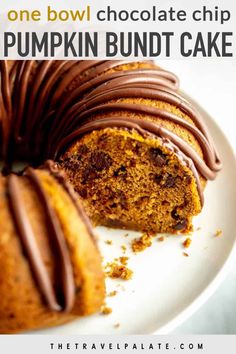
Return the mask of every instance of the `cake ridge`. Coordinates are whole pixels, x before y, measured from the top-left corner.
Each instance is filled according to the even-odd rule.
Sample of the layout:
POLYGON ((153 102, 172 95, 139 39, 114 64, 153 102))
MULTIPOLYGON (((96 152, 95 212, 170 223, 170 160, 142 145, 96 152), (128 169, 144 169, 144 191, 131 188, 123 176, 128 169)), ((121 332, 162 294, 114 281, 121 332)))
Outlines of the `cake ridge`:
POLYGON ((40 252, 36 243, 33 230, 28 219, 21 194, 17 175, 11 174, 7 177, 7 191, 9 200, 9 204, 14 217, 15 225, 19 233, 22 244, 31 265, 36 282, 49 308, 54 311, 59 311, 70 312, 73 306, 75 295, 75 287, 72 267, 64 235, 54 210, 50 205, 41 183, 33 169, 29 167, 24 171, 23 176, 29 179, 42 203, 48 226, 54 239, 54 248, 58 256, 61 270, 58 274, 62 275, 61 283, 60 287, 63 295, 63 302, 59 304, 55 290, 50 280, 45 266, 40 255, 40 252))

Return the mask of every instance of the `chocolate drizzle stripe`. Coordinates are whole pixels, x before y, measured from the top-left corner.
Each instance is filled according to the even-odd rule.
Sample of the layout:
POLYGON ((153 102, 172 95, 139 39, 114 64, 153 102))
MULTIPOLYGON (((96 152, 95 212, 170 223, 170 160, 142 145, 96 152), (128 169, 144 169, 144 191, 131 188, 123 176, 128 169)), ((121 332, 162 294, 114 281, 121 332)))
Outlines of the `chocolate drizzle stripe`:
POLYGON ((52 101, 49 102, 49 99, 52 94, 52 92, 56 85, 58 80, 64 72, 68 70, 74 65, 74 61, 62 61, 57 66, 50 76, 48 75, 47 79, 45 82, 44 86, 39 94, 38 101, 38 105, 37 109, 34 114, 35 115, 34 119, 35 123, 33 127, 32 123, 31 126, 27 128, 27 132, 26 137, 30 142, 34 142, 35 146, 34 147, 36 154, 42 153, 42 147, 40 150, 42 137, 41 131, 46 129, 44 127, 46 121, 47 123, 48 115, 47 110, 48 106, 52 105, 52 101))
MULTIPOLYGON (((122 110, 140 113, 147 115, 151 115, 154 120, 155 117, 171 121, 183 127, 193 134, 196 139, 201 147, 203 152, 204 158, 211 169, 216 172, 221 168, 221 164, 219 165, 216 154, 212 147, 202 132, 194 125, 190 123, 184 119, 170 112, 161 110, 161 109, 152 106, 148 106, 143 104, 115 103, 114 104, 110 103, 111 104, 106 104, 97 106, 82 113, 79 117, 79 121, 84 123, 94 119, 91 118, 94 114, 103 113, 113 111, 113 116, 115 117, 114 111, 122 112, 122 110)), ((71 130, 75 129, 76 125, 72 127, 71 126, 71 130)), ((119 116, 116 117, 119 118, 119 116)))
MULTIPOLYGON (((68 75, 63 78, 58 89, 55 94, 54 97, 58 100, 67 86, 71 83, 76 76, 78 77, 82 75, 86 71, 87 71, 85 76, 80 78, 80 87, 103 73, 107 76, 106 73, 109 69, 113 69, 122 65, 137 63, 141 61, 110 60, 112 61, 87 61, 81 61, 74 69, 73 75, 71 75, 71 72, 68 72, 68 75)), ((153 65, 153 70, 156 69, 155 72, 166 72, 158 75, 163 76, 171 78, 174 82, 179 81, 174 74, 168 72, 161 69, 156 68, 152 61, 145 61, 148 63, 153 65)), ((138 68, 133 71, 138 72, 139 70, 138 68)), ((126 71, 121 72, 124 74, 126 71)), ((49 114, 50 116, 50 111, 49 114)))
POLYGON ((3 142, 2 151, 3 157, 6 161, 7 160, 8 150, 8 146, 10 134, 10 120, 12 108, 11 104, 10 87, 10 82, 9 77, 8 68, 5 61, 1 61, 0 66, 1 76, 0 80, 1 86, 1 91, 2 95, 0 97, 0 105, 1 103, 0 112, 0 120, 2 123, 2 128, 3 142))
POLYGON ((34 185, 41 200, 42 205, 45 210, 45 214, 47 217, 47 221, 49 229, 55 243, 55 249, 57 253, 58 259, 60 266, 60 285, 63 296, 63 303, 61 306, 64 312, 70 312, 74 304, 75 296, 75 285, 74 280, 73 269, 68 248, 66 242, 65 237, 56 213, 50 204, 38 178, 36 174, 32 168, 28 168, 23 175, 28 177, 34 185))
MULTIPOLYGON (((52 130, 51 143, 52 145, 54 137, 58 135, 58 138, 60 138, 60 132, 67 133, 71 126, 71 123, 74 123, 80 116, 85 111, 110 99, 115 99, 121 97, 133 97, 131 96, 140 97, 144 93, 143 89, 138 90, 138 83, 133 83, 135 92, 133 91, 129 91, 133 88, 122 86, 121 88, 111 89, 104 84, 104 89, 102 94, 96 94, 96 88, 94 92, 95 97, 90 95, 85 97, 84 100, 80 101, 72 106, 68 111, 64 113, 64 116, 55 117, 55 119, 52 125, 52 130)), ((146 95, 149 95, 150 91, 148 92, 144 91, 146 95)), ((162 87, 156 86, 155 88, 163 89, 162 87)), ((153 93, 154 89, 150 92, 153 93)))
POLYGON ((11 110, 11 102, 10 89, 9 74, 8 67, 5 61, 0 61, 1 79, 0 77, 1 83, 1 90, 4 107, 8 114, 10 114, 11 110))
POLYGON ((60 116, 62 116, 66 109, 70 106, 76 101, 80 100, 87 91, 93 89, 93 95, 96 91, 97 86, 99 90, 107 89, 110 84, 113 86, 115 80, 119 79, 119 84, 134 82, 147 81, 147 76, 154 80, 157 83, 175 90, 177 89, 179 84, 178 79, 175 75, 169 72, 163 70, 155 69, 139 69, 132 71, 130 70, 111 73, 98 76, 99 77, 91 78, 88 82, 88 80, 77 88, 67 97, 65 97, 65 101, 61 103, 61 105, 58 109, 57 116, 57 120, 60 121, 60 116))
MULTIPOLYGON (((105 73, 105 75, 108 70, 114 69, 122 65, 132 64, 136 63, 140 63, 140 61, 118 60, 114 60, 100 61, 98 60, 91 64, 90 66, 90 61, 82 61, 83 65, 82 68, 81 73, 87 71, 86 75, 81 78, 81 84, 83 84, 89 81, 95 77, 99 76, 103 73, 105 73), (84 63, 88 63, 87 65, 84 63), (87 70, 90 69, 89 71, 87 70)), ((147 61, 147 63, 152 64, 154 64, 150 61, 147 61)))
POLYGON ((124 72, 122 76, 121 73, 117 73, 113 74, 110 78, 105 76, 106 75, 102 76, 103 82, 98 83, 97 87, 95 86, 92 92, 85 96, 88 99, 96 95, 104 92, 104 87, 107 92, 107 90, 116 89, 120 87, 127 87, 127 85, 132 85, 132 83, 135 88, 135 84, 142 84, 142 83, 147 85, 147 74, 148 76, 148 84, 151 84, 159 86, 168 88, 175 91, 175 86, 172 82, 168 80, 163 76, 161 71, 157 70, 150 70, 144 71, 138 70, 136 71, 130 71, 124 72), (104 82, 105 78, 108 79, 104 82))
POLYGON ((35 238, 33 230, 30 224, 28 216, 24 206, 23 198, 21 194, 20 187, 18 180, 18 177, 14 175, 10 175, 7 179, 7 188, 10 208, 12 212, 13 217, 15 224, 20 236, 23 247, 27 255, 29 261, 36 281, 40 289, 43 296, 51 310, 56 311, 60 311, 61 307, 58 303, 55 295, 54 290, 47 272, 46 268, 44 264, 37 244, 35 238))
MULTIPOLYGON (((164 87, 156 87, 155 89, 145 88, 147 87, 140 88, 134 87, 136 88, 119 88, 111 90, 104 90, 102 94, 95 95, 95 97, 85 98, 72 106, 66 113, 59 123, 55 120, 52 126, 52 133, 53 131, 55 136, 59 130, 58 123, 61 129, 64 124, 70 127, 71 122, 72 122, 84 112, 98 105, 104 104, 110 100, 125 98, 140 98, 155 99, 162 100, 168 103, 176 105, 178 107, 191 117, 196 123, 199 127, 201 124, 201 130, 205 131, 204 127, 191 109, 191 107, 185 104, 185 101, 173 92, 169 91, 164 91, 164 87)), ((121 105, 123 101, 119 101, 121 105)), ((64 131, 63 129, 60 131, 64 131)))
POLYGON ((41 86, 47 73, 51 67, 53 63, 53 61, 43 61, 39 67, 39 68, 35 75, 34 80, 34 84, 33 84, 31 92, 29 94, 28 102, 28 106, 26 112, 26 116, 25 120, 27 129, 26 128, 26 133, 30 131, 36 120, 36 116, 34 113, 35 108, 37 105, 36 99, 41 86))
POLYGON ((93 61, 87 60, 89 61, 78 61, 74 63, 76 64, 72 66, 71 70, 66 73, 58 87, 52 99, 54 102, 54 100, 58 101, 63 93, 66 87, 77 77, 81 75, 83 71, 87 70, 94 66, 98 64, 98 61, 93 61))
POLYGON ((39 110, 35 111, 34 119, 29 119, 29 123, 27 124, 27 128, 26 139, 36 155, 41 155, 44 153, 45 143, 45 139, 48 139, 47 130, 48 132, 48 121, 50 121, 54 114, 55 106, 57 106, 59 98, 56 99, 61 82, 64 80, 64 77, 68 77, 67 74, 71 72, 75 66, 78 66, 78 61, 58 61, 55 70, 49 73, 47 71, 47 77, 42 88, 42 93, 39 94, 38 102, 39 104, 39 110), (44 129, 44 135, 43 140, 41 132, 44 129))
POLYGON ((30 74, 34 64, 34 60, 30 60, 22 63, 20 72, 17 80, 18 84, 15 92, 15 96, 16 102, 14 105, 15 107, 13 120, 12 124, 12 128, 14 132, 14 134, 17 140, 21 140, 21 132, 22 122, 24 114, 27 92, 29 89, 29 84, 30 74))
MULTIPOLYGON (((183 113, 188 115, 194 122, 199 130, 204 134, 208 142, 210 150, 214 150, 215 157, 215 161, 214 168, 218 171, 222 168, 221 163, 217 152, 215 148, 211 138, 205 125, 198 112, 194 110, 190 103, 186 101, 183 97, 172 91, 166 88, 156 86, 156 89, 151 89, 149 84, 144 85, 143 88, 138 88, 137 83, 135 88, 119 88, 112 90, 107 90, 104 88, 103 94, 92 96, 89 100, 89 98, 76 105, 69 110, 63 120, 67 122, 67 127, 70 127, 70 122, 76 121, 76 117, 80 118, 81 114, 98 105, 102 105, 109 100, 119 99, 119 106, 121 110, 124 102, 120 101, 121 98, 143 98, 159 100, 169 103, 179 108, 183 113)), ((133 103, 134 108, 138 103, 133 103)))

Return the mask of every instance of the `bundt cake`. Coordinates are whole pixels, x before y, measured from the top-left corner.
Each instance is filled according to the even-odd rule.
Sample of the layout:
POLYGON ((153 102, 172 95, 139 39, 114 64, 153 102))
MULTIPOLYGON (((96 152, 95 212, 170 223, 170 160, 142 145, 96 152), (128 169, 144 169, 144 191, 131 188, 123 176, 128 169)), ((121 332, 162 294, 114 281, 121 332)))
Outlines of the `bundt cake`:
POLYGON ((12 174, 0 177, 0 207, 1 211, 0 238, 0 293, 1 297, 0 308, 0 333, 14 333, 44 327, 61 324, 82 315, 87 315, 98 311, 104 300, 104 278, 99 254, 94 238, 90 223, 83 211, 74 192, 65 180, 61 173, 57 172, 53 162, 48 162, 42 169, 26 168, 22 175, 12 174))
POLYGON ((203 191, 207 180, 213 180, 222 166, 210 135, 200 115, 179 91, 178 80, 175 75, 160 68, 150 61, 142 62, 114 61, 29 61, 1 62, 1 87, 2 95, 0 103, 3 141, 2 153, 5 164, 8 168, 15 159, 25 159, 37 165, 47 158, 57 161, 60 169, 64 170, 83 202, 85 210, 95 225, 99 225, 155 232, 184 233, 192 229, 192 217, 201 211, 203 204, 203 191))

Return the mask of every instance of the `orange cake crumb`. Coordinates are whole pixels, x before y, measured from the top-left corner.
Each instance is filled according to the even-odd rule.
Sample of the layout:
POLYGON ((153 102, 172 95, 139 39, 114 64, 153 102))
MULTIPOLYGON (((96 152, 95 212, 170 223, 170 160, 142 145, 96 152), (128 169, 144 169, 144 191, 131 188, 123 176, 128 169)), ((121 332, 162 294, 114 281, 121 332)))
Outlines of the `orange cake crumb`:
POLYGON ((159 242, 162 242, 166 239, 163 237, 164 236, 160 237, 157 239, 159 242))
POLYGON ((126 245, 121 245, 121 250, 122 248, 123 253, 125 253, 127 249, 126 245))
POLYGON ((123 256, 119 257, 119 260, 122 265, 127 265, 129 257, 128 257, 123 256))
POLYGON ((110 292, 106 295, 109 297, 113 297, 117 295, 117 291, 115 290, 110 292))
POLYGON ((120 323, 116 323, 114 326, 114 328, 119 328, 120 327, 120 323))
POLYGON ((113 241, 112 243, 112 240, 107 240, 104 242, 108 245, 112 245, 113 241))
POLYGON ((183 243, 184 248, 189 248, 192 242, 193 241, 189 238, 186 238, 184 242, 183 243))
POLYGON ((218 229, 217 231, 216 229, 215 236, 215 237, 219 237, 222 236, 222 232, 223 234, 222 230, 218 229))
POLYGON ((139 238, 137 238, 132 241, 131 246, 133 251, 136 252, 140 252, 144 250, 152 245, 152 236, 149 234, 144 234, 139 238))
POLYGON ((189 257, 189 254, 185 252, 183 252, 183 254, 185 257, 189 257))
POLYGON ((108 268, 107 272, 106 270, 106 275, 111 278, 119 278, 125 280, 129 280, 132 278, 133 272, 132 270, 131 270, 127 267, 125 265, 119 264, 116 262, 111 262, 106 265, 106 268, 108 268))
POLYGON ((105 305, 103 305, 101 309, 101 313, 104 315, 108 315, 112 313, 112 308, 109 307, 105 305))

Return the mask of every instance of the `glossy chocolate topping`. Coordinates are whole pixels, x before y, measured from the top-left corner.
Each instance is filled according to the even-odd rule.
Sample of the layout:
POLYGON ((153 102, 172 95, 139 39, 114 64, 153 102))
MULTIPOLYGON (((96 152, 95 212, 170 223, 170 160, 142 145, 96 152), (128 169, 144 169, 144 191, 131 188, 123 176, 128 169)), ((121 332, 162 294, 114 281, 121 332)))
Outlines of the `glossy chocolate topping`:
POLYGON ((27 168, 22 177, 12 174, 7 177, 7 191, 9 202, 16 228, 19 233, 23 248, 29 260, 35 280, 48 307, 53 311, 58 311, 69 312, 73 307, 75 299, 75 285, 72 265, 70 256, 63 231, 56 213, 50 203, 49 199, 37 174, 32 168, 27 168), (30 182, 40 200, 43 209, 45 213, 45 217, 47 225, 48 235, 50 235, 50 243, 56 256, 56 269, 57 287, 54 286, 49 276, 46 266, 43 261, 34 233, 31 223, 26 210, 19 180, 26 177, 30 182))
POLYGON ((40 163, 47 158, 58 159, 68 147, 72 143, 80 136, 94 129, 109 127, 114 127, 137 130, 154 135, 166 142, 170 149, 180 156, 191 169, 195 177, 199 192, 200 198, 203 202, 200 175, 207 179, 214 179, 217 173, 221 168, 221 162, 210 135, 200 114, 181 94, 176 92, 178 88, 178 80, 175 75, 157 67, 151 62, 143 62, 141 66, 136 62, 117 60, 113 61, 29 61, 15 62, 9 71, 5 62, 1 63, 1 81, 2 101, 0 105, 0 115, 2 122, 4 159, 19 155, 40 163), (162 126, 160 120, 169 121, 184 129, 195 138, 202 150, 203 158, 184 140, 173 131, 162 126), (174 113, 169 110, 155 106, 149 102, 164 102, 176 108, 179 113, 174 113), (100 118, 104 113, 106 117, 100 118), (129 112, 134 114, 125 114, 129 112))

